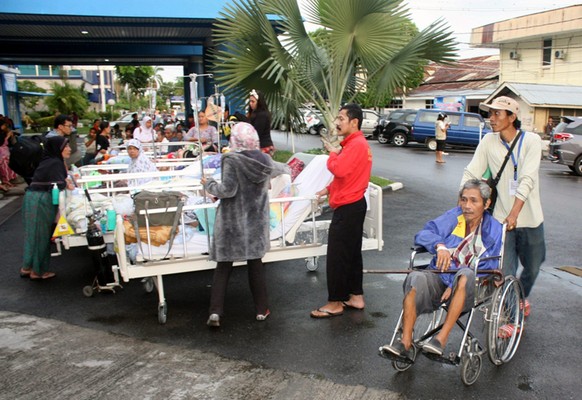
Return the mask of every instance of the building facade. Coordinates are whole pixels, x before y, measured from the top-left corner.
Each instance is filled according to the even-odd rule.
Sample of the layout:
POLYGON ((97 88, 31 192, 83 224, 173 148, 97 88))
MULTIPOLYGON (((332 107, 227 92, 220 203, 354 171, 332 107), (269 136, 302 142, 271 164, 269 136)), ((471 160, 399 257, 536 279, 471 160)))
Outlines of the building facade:
POLYGON ((471 37, 471 45, 477 47, 499 48, 500 54, 499 86, 486 101, 501 95, 514 97, 520 104, 522 122, 525 129, 541 132, 551 115, 557 122, 560 116, 582 116, 582 26, 579 22, 582 18, 582 5, 575 5, 497 22, 473 29, 471 37))

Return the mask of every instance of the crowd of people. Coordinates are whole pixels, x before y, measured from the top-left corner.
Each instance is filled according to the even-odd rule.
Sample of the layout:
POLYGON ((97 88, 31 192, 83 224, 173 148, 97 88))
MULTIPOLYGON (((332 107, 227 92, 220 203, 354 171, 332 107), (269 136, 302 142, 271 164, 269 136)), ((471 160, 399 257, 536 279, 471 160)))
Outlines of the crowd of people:
MULTIPOLYGON (((460 186, 458 206, 426 224, 415 238, 415 243, 423 246, 434 256, 428 269, 453 270, 457 274, 439 275, 422 272, 410 273, 404 283, 404 318, 400 341, 384 349, 397 356, 408 357, 412 344, 412 332, 417 314, 430 312, 443 303, 447 303, 449 311, 442 330, 425 344, 425 351, 443 355, 450 330, 458 317, 472 302, 474 276, 470 268, 475 257, 499 254, 504 246, 503 271, 516 276, 519 262, 524 268, 520 278, 525 292, 524 313, 529 314, 531 306, 527 300, 545 257, 545 247, 539 183, 541 145, 540 136, 521 130, 518 102, 508 97, 500 97, 480 107, 489 112, 493 132, 485 136, 465 170, 460 186), (488 169, 497 178, 497 200, 491 211, 491 189, 482 178, 488 169), (504 244, 501 240, 503 223, 507 231, 504 244)), ((220 200, 209 257, 216 262, 207 326, 220 327, 225 314, 224 300, 233 262, 247 261, 250 286, 254 301, 257 321, 265 321, 270 315, 263 257, 269 248, 269 224, 268 193, 270 177, 289 171, 287 167, 271 160, 274 148, 270 133, 271 118, 263 93, 253 89, 249 94, 249 109, 244 121, 228 127, 229 153, 222 155, 221 181, 202 176, 201 181, 207 193, 220 200)), ((326 262, 327 302, 309 313, 312 318, 323 319, 341 316, 347 308, 361 312, 366 306, 363 287, 362 234, 367 207, 365 195, 372 168, 372 152, 361 130, 363 111, 357 104, 345 104, 333 123, 341 142, 336 146, 326 142, 325 147, 329 154, 327 167, 333 176, 331 183, 316 193, 318 198, 328 197, 333 214, 329 230, 326 262)), ((65 162, 72 152, 68 137, 73 126, 72 117, 60 115, 55 118, 54 129, 48 134, 43 158, 26 193, 23 210, 25 226, 25 252, 20 274, 33 279, 49 279, 56 275, 48 269, 50 257, 48 244, 57 209, 51 201, 50 190, 70 188, 65 162)), ((117 132, 105 121, 95 120, 85 141, 87 151, 82 164, 91 164, 109 152, 116 136, 126 147, 130 160, 129 173, 155 171, 156 167, 143 151, 154 142, 161 143, 162 152, 178 151, 182 145, 171 143, 198 141, 205 152, 218 152, 220 137, 217 128, 204 111, 198 111, 196 127, 194 123, 163 125, 146 116, 139 122, 136 115, 123 133, 117 132)), ((446 114, 441 114, 437 122, 438 140, 446 138, 446 114)), ((1 120, 1 144, 6 146, 10 133, 6 120, 1 120)), ((14 178, 5 173, 4 158, 0 158, 3 187, 14 178)), ((437 150, 437 162, 443 162, 441 145, 437 150)))

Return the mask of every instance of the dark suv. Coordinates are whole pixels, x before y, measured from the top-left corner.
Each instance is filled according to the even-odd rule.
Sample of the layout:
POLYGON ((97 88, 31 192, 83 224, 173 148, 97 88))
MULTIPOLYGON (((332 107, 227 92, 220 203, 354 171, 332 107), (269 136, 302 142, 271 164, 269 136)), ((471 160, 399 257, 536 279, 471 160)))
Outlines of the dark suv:
POLYGON ((400 147, 405 146, 409 141, 413 140, 410 131, 418 110, 404 109, 400 109, 391 112, 386 120, 385 124, 379 123, 374 133, 374 137, 382 144, 392 143, 394 145, 400 147))
POLYGON ((549 153, 548 158, 553 162, 568 166, 577 176, 582 176, 582 117, 562 117, 562 121, 556 127, 551 136, 549 153))

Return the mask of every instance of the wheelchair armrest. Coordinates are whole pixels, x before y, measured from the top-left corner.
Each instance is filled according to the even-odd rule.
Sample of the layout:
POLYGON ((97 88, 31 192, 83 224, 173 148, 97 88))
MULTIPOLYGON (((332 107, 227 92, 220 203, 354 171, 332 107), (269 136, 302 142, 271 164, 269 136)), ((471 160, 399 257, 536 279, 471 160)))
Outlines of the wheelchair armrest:
POLYGON ((415 252, 417 254, 425 253, 429 251, 423 246, 419 245, 414 245, 416 246, 411 247, 411 251, 415 252))
POLYGON ((425 269, 428 265, 429 264, 421 265, 415 265, 415 259, 417 254, 428 253, 428 251, 424 246, 418 245, 416 245, 410 249, 412 250, 410 257, 409 264, 409 270, 418 269, 425 269))

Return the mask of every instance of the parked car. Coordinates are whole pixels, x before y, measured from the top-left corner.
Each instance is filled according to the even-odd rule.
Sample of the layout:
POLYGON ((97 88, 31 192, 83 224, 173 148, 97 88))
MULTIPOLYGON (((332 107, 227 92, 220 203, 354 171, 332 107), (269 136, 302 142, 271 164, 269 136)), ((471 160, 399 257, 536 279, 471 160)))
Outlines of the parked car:
POLYGON ((363 111, 363 119, 361 129, 363 133, 365 138, 372 138, 373 136, 374 130, 378 124, 379 119, 380 117, 379 113, 373 110, 365 109, 363 111))
POLYGON ((138 115, 138 119, 141 123, 141 119, 140 117, 141 113, 137 112, 131 112, 124 114, 120 119, 115 121, 111 121, 110 124, 111 126, 118 125, 121 131, 124 131, 126 126, 131 122, 132 118, 132 114, 137 113, 138 115))
POLYGON ((391 143, 395 146, 400 147, 407 145, 409 142, 414 140, 411 134, 412 123, 414 122, 418 110, 406 109, 399 109, 391 112, 385 121, 380 120, 380 121, 374 132, 374 135, 380 144, 384 144, 391 143))
POLYGON ((553 162, 565 165, 577 175, 582 176, 582 117, 562 117, 562 122, 556 126, 550 140, 550 146, 548 158, 553 162))
MULTIPOLYGON (((447 132, 446 144, 450 146, 464 146, 475 147, 479 144, 480 138, 480 125, 482 128, 482 135, 491 131, 480 114, 464 112, 445 111, 447 115, 450 126, 447 132)), ((438 114, 444 111, 431 109, 422 109, 417 112, 415 120, 412 127, 412 136, 415 142, 425 143, 430 150, 436 150, 435 128, 435 124, 438 114)))

